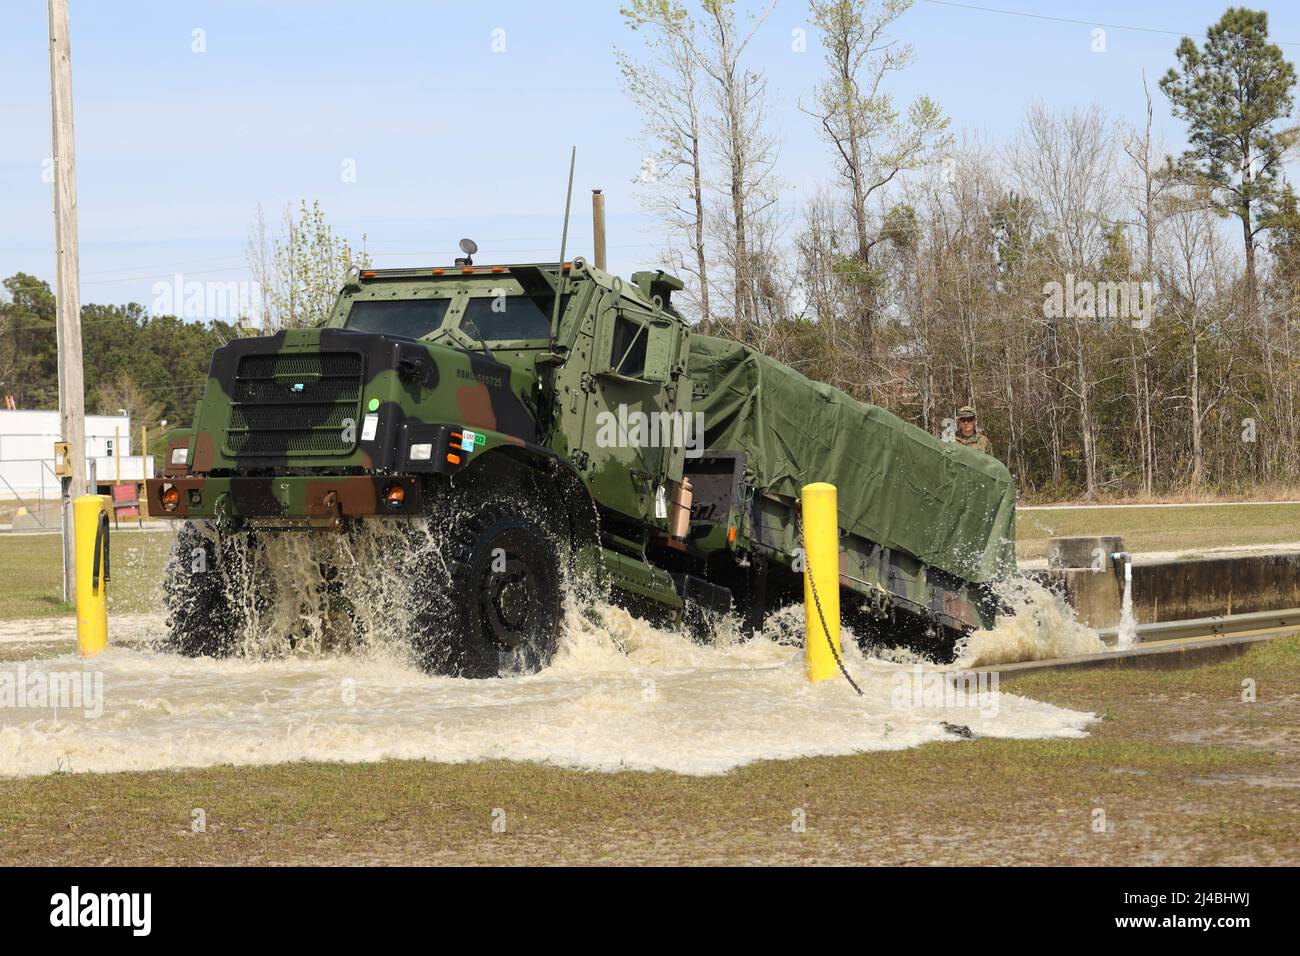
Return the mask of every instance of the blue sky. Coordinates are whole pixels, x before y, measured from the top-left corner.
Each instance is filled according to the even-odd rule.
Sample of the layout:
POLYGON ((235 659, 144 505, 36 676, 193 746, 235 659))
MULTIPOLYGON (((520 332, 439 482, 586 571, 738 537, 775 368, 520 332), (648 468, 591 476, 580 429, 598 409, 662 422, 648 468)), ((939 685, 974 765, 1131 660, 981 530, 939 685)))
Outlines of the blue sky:
MULTIPOLYGON (((571 251, 589 253, 589 188, 602 186, 608 195, 610 266, 623 274, 653 263, 661 233, 636 199, 642 154, 637 113, 620 92, 612 47, 638 50, 639 40, 620 20, 618 0, 451 2, 250 0, 71 0, 83 302, 150 302, 152 284, 179 271, 188 279, 247 279, 243 250, 259 202, 273 221, 285 203, 319 198, 335 228, 355 241, 364 233, 377 266, 446 263, 462 235, 477 239, 484 261, 553 259, 557 255, 569 146, 579 147, 571 251), (343 163, 355 161, 356 182, 343 182, 343 163), (206 52, 193 52, 194 30, 202 30, 206 52)), ((1225 2, 1069 3, 1062 0, 992 0, 976 6, 1088 21, 1079 25, 918 0, 894 32, 915 47, 916 61, 892 86, 899 100, 924 92, 937 100, 957 128, 1005 143, 1033 97, 1056 107, 1099 102, 1117 117, 1141 120, 1143 69, 1152 85, 1173 62, 1177 35, 1106 27, 1106 52, 1091 52, 1093 23, 1200 34, 1224 12, 1225 2)), ((0 276, 22 270, 53 279, 51 186, 41 178, 50 143, 47 17, 45 0, 5 0, 0 42, 0 276)), ((770 121, 783 141, 777 170, 793 203, 831 176, 826 148, 797 104, 818 80, 822 56, 803 1, 780 0, 753 43, 750 63, 768 74, 770 121), (792 51, 792 30, 808 29, 808 52, 792 51)), ((1294 61, 1300 59, 1300 5, 1268 4, 1271 36, 1294 61)), ((1170 146, 1180 146, 1183 132, 1156 90, 1157 126, 1170 146)))

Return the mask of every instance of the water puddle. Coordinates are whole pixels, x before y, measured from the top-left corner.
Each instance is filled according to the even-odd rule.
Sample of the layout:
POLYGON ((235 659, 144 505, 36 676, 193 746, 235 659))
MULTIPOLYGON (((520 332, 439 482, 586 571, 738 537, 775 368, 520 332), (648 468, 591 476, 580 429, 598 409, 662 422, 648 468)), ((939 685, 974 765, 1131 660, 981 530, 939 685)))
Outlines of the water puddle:
MULTIPOLYGON (((698 645, 682 634, 658 629, 613 606, 582 614, 571 600, 557 658, 549 669, 529 677, 480 681, 428 676, 413 664, 405 647, 398 596, 376 591, 375 610, 353 609, 370 622, 365 646, 338 648, 316 637, 309 606, 323 591, 306 585, 286 610, 296 637, 291 648, 266 618, 242 641, 245 655, 226 659, 190 658, 153 650, 148 643, 120 643, 88 662, 69 652, 24 661, 13 643, 0 666, 0 776, 264 764, 309 760, 355 762, 406 758, 446 762, 510 759, 601 771, 628 769, 714 775, 759 760, 899 749, 969 736, 1032 738, 1084 736, 1092 716, 999 691, 995 674, 973 675, 961 668, 1092 651, 1101 645, 1057 597, 1025 581, 1007 593, 1019 613, 990 630, 973 633, 947 672, 898 656, 865 657, 846 633, 844 663, 865 694, 860 698, 842 678, 810 686, 804 676, 801 608, 782 611, 761 638, 738 640, 724 619, 714 645, 698 645)), ((326 538, 333 564, 368 573, 382 556, 379 543, 326 538)), ((308 539, 298 536, 251 575, 290 563, 312 567, 318 555, 297 554, 308 539)), ((132 617, 131 638, 162 634, 163 617, 132 617)), ((56 635, 70 650, 76 623, 62 618, 56 635)))
POLYGON ((953 699, 917 666, 865 657, 846 645, 846 664, 866 695, 860 699, 842 679, 809 686, 804 678, 802 649, 766 638, 709 648, 647 625, 616 608, 605 608, 600 626, 574 614, 554 666, 531 677, 485 681, 429 677, 403 660, 380 655, 287 658, 270 661, 193 659, 131 647, 115 647, 90 662, 69 655, 0 667, 0 775, 17 776, 63 771, 117 771, 312 760, 347 761, 414 759, 455 762, 502 758, 605 771, 627 768, 713 775, 756 760, 906 748, 932 740, 956 740, 951 727, 965 727, 979 737, 1082 737, 1091 717, 990 688, 953 699), (51 709, 54 680, 44 709, 32 693, 33 673, 75 676, 88 692, 80 708, 51 709), (19 666, 27 668, 24 707, 5 700, 5 674, 15 685, 19 666), (99 679, 102 700, 92 699, 99 679))

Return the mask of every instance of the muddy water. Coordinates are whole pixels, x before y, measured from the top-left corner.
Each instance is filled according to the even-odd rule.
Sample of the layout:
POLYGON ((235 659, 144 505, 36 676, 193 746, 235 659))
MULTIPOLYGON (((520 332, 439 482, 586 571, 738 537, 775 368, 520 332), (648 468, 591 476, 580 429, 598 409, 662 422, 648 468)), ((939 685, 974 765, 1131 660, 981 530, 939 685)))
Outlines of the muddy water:
MULTIPOLYGON (((116 646, 89 662, 71 654, 76 624, 67 618, 36 633, 0 632, 0 776, 279 763, 298 760, 363 761, 406 758, 453 762, 503 758, 606 771, 625 768, 713 775, 756 760, 903 748, 964 735, 1004 737, 1082 737, 1092 717, 1003 692, 989 682, 961 687, 904 655, 864 657, 846 633, 844 662, 864 695, 859 697, 843 678, 811 686, 804 677, 801 608, 776 614, 761 638, 738 640, 732 620, 717 621, 715 644, 705 647, 606 605, 585 613, 571 599, 557 660, 540 675, 480 682, 427 676, 409 660, 403 589, 375 572, 394 551, 387 533, 348 537, 288 536, 228 573, 234 594, 249 594, 265 575, 277 575, 282 599, 273 613, 259 614, 238 643, 243 656, 221 660, 187 658, 152 650, 147 638, 162 634, 162 614, 114 618, 116 646), (363 623, 364 641, 328 640, 328 591, 316 574, 323 562, 338 570, 352 620, 363 623), (286 585, 284 567, 313 569, 286 585), (45 644, 23 661, 23 641, 45 644)), ((954 669, 1096 650, 1101 644, 1057 598, 1029 582, 1018 582, 1003 596, 1019 613, 969 637, 954 669)))
POLYGON ((607 771, 626 768, 713 775, 755 760, 903 748, 934 740, 958 740, 944 722, 977 735, 1004 737, 1081 737, 1091 717, 1006 693, 944 699, 912 665, 865 658, 848 645, 845 662, 866 696, 858 697, 843 679, 810 686, 803 677, 802 649, 769 637, 708 648, 649 626, 616 608, 603 608, 598 622, 572 612, 555 666, 536 676, 489 682, 430 677, 388 651, 262 660, 187 659, 130 646, 115 647, 91 662, 68 655, 0 667, 0 699, 23 666, 29 692, 24 706, 0 705, 0 774, 10 776, 65 771, 114 771, 309 760, 364 761, 398 758, 456 761, 504 758, 607 771), (86 675, 88 695, 80 708, 53 710, 31 695, 32 673, 86 675), (103 694, 96 707, 95 680, 103 694))

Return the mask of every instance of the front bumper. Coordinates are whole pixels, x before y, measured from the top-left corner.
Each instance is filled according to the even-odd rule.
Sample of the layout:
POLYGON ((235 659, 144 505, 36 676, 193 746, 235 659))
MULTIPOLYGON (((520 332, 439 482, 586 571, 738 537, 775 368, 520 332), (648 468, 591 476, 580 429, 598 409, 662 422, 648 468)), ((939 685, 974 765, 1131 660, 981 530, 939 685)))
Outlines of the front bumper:
POLYGON ((363 476, 232 477, 228 478, 190 477, 169 477, 146 480, 150 516, 168 519, 213 519, 237 522, 247 521, 259 526, 340 530, 346 517, 414 517, 423 514, 419 479, 409 476, 363 476), (167 510, 162 503, 163 491, 174 487, 180 494, 175 509, 167 510), (402 499, 398 507, 391 506, 386 496, 395 485, 402 488, 402 499))

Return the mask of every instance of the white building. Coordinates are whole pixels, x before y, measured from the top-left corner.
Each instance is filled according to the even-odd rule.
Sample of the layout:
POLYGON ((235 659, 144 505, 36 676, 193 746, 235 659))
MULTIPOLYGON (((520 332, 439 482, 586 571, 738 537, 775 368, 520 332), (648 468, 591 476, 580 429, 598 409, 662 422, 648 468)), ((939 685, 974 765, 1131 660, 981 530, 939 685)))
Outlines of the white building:
MULTIPOLYGON (((54 473, 54 444, 61 439, 60 415, 57 410, 0 410, 0 498, 59 499, 60 484, 54 473)), ((85 417, 87 470, 101 484, 118 480, 138 480, 153 476, 153 459, 132 454, 132 426, 128 416, 105 416, 89 415, 85 417)))

